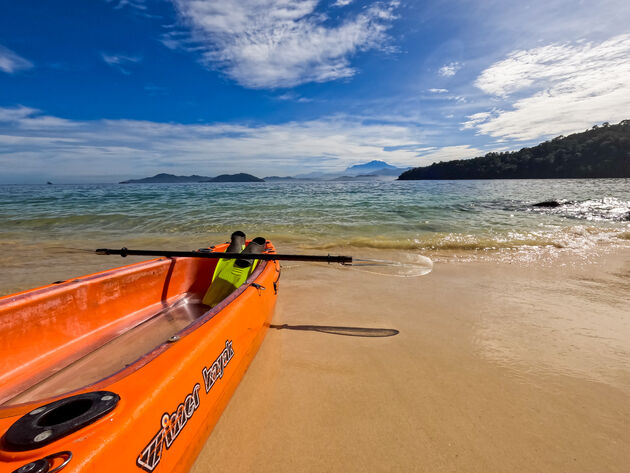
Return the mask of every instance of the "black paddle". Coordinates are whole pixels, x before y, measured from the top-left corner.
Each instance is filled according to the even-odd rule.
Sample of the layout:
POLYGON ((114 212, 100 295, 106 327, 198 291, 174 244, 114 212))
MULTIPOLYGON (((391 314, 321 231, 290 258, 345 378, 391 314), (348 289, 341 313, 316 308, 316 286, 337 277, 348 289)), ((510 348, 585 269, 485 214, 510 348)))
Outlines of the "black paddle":
POLYGON ((268 261, 278 260, 283 261, 299 261, 314 262, 337 263, 344 265, 352 265, 353 260, 352 256, 310 255, 282 254, 273 254, 269 253, 257 254, 230 253, 220 252, 187 251, 147 250, 131 250, 124 247, 120 249, 110 249, 104 248, 95 250, 95 253, 101 255, 119 255, 123 257, 130 256, 190 257, 216 259, 252 259, 268 261))
POLYGON ((233 252, 214 252, 210 250, 186 251, 152 250, 130 250, 126 248, 116 249, 104 249, 88 250, 100 255, 138 256, 171 257, 189 257, 219 259, 240 259, 274 261, 295 261, 333 263, 338 263, 345 267, 351 267, 361 271, 390 276, 403 277, 416 277, 430 273, 433 267, 432 261, 427 257, 407 252, 400 255, 402 260, 397 261, 373 259, 360 259, 349 256, 317 255, 283 254, 264 253, 260 254, 248 254, 233 252))

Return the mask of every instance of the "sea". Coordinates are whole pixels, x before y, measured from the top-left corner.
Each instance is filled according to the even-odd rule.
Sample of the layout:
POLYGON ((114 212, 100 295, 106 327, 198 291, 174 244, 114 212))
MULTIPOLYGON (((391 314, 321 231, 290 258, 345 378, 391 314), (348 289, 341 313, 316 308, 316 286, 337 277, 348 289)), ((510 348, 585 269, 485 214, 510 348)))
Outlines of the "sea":
POLYGON ((630 246, 630 179, 550 180, 371 181, 228 183, 52 185, 0 185, 0 294, 4 294, 91 271, 121 265, 120 258, 94 256, 86 251, 104 247, 190 250, 226 241, 234 230, 242 230, 250 237, 262 236, 273 241, 279 251, 316 254, 341 253, 362 257, 419 254, 440 262, 497 258, 525 262, 544 262, 567 252, 582 257, 630 246), (553 200, 560 204, 554 207, 535 207, 536 203, 553 200))

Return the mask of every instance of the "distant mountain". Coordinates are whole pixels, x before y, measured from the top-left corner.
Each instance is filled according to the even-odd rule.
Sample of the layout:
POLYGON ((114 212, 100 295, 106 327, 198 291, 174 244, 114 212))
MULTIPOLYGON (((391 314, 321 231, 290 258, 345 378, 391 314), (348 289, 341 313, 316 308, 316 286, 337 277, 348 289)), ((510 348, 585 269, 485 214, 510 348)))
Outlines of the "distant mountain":
POLYGON ((390 176, 398 176, 398 175, 410 168, 399 168, 379 160, 374 160, 367 163, 354 165, 347 168, 343 174, 346 175, 357 175, 390 176))
POLYGON ((239 173, 235 174, 225 174, 217 176, 217 177, 202 181, 201 182, 213 183, 228 182, 264 182, 264 180, 249 174, 243 173, 239 173))
POLYGON ((317 171, 313 171, 313 172, 301 174, 298 174, 292 177, 298 180, 325 180, 342 175, 339 173, 325 173, 317 171))
POLYGON ((197 175, 185 176, 179 176, 165 173, 161 173, 154 176, 145 178, 137 179, 132 179, 120 182, 122 184, 150 183, 174 183, 197 182, 202 182, 205 180, 212 179, 212 177, 202 176, 197 175))
POLYGON ((233 174, 225 174, 215 177, 195 175, 187 176, 179 176, 165 173, 161 173, 154 176, 140 179, 132 179, 120 182, 122 184, 155 183, 194 183, 199 182, 203 183, 220 182, 263 182, 263 180, 252 175, 243 173, 233 174))
POLYGON ((205 183, 220 182, 262 182, 266 181, 273 182, 327 181, 334 180, 344 181, 363 180, 370 180, 374 178, 389 178, 396 177, 408 169, 395 167, 383 161, 374 160, 370 162, 351 166, 343 172, 332 173, 314 172, 292 176, 270 176, 262 179, 246 173, 226 174, 214 177, 196 175, 182 176, 164 173, 156 174, 155 176, 138 179, 131 179, 121 182, 121 184, 154 183, 196 183, 201 182, 205 183))
POLYGON ((333 180, 344 181, 353 180, 358 177, 362 179, 367 179, 371 177, 397 177, 402 173, 411 168, 399 168, 382 161, 374 160, 367 163, 353 165, 347 168, 343 172, 327 173, 317 171, 306 174, 299 174, 293 177, 300 180, 324 180, 328 181, 333 180))
POLYGON ((530 148, 524 148, 518 151, 501 153, 493 152, 477 158, 436 163, 426 167, 419 167, 400 174, 399 180, 482 179, 535 179, 558 178, 630 178, 630 120, 625 120, 616 125, 604 124, 585 131, 567 136, 560 136, 530 148))
POLYGON ((329 180, 336 181, 356 181, 377 180, 381 176, 369 174, 361 174, 363 175, 349 176, 342 176, 336 177, 329 180))

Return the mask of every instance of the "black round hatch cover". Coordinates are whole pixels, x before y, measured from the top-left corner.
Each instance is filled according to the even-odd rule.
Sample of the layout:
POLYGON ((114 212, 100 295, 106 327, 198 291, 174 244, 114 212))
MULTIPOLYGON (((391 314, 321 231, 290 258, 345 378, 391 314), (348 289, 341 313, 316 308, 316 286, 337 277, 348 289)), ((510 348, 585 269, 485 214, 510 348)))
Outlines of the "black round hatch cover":
POLYGON ((90 424, 114 409, 121 398, 116 394, 108 391, 94 391, 80 394, 55 401, 37 408, 26 414, 19 419, 8 429, 3 438, 4 447, 8 450, 17 451, 24 451, 38 448, 57 440, 90 424))

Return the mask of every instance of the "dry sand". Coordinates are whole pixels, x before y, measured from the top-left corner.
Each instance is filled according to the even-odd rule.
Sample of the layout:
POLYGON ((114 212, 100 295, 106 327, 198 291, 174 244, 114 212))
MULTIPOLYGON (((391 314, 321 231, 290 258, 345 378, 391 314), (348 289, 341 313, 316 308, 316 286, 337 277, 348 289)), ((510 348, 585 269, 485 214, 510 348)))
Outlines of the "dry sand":
POLYGON ((274 325, 197 461, 193 473, 226 472, 501 472, 626 472, 630 461, 630 252, 621 250, 592 262, 559 260, 550 264, 438 263, 431 274, 418 278, 396 278, 321 266, 295 265, 284 268, 274 325), (384 331, 340 330, 357 336, 334 334, 335 330, 316 331, 319 326, 388 329, 384 331))

